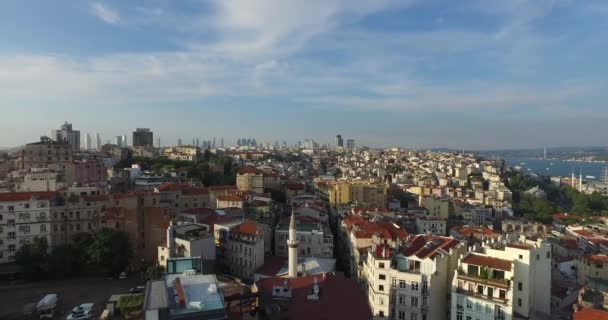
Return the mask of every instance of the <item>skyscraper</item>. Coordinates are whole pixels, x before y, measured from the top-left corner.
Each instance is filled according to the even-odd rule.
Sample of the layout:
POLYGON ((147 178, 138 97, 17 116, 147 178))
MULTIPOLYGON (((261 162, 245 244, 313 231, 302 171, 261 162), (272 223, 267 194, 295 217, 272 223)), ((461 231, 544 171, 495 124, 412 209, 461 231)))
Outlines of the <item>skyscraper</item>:
POLYGON ((85 142, 85 147, 84 145, 85 150, 89 150, 93 149, 92 142, 92 138, 90 133, 86 133, 85 142))
POLYGON ((347 139, 346 143, 346 147, 350 149, 356 148, 355 147, 355 140, 353 139, 347 139))
POLYGON ((72 151, 79 151, 81 142, 80 137, 80 131, 72 129, 72 124, 66 122, 61 126, 60 130, 56 130, 53 134, 53 130, 51 133, 51 139, 55 141, 61 141, 66 142, 72 146, 72 151))
POLYGON ((123 147, 127 147, 128 146, 127 137, 126 135, 123 135, 122 138, 123 147))
POLYGON ((344 146, 344 142, 342 137, 341 135, 337 135, 336 138, 336 147, 342 147, 344 146))
POLYGON ((123 136, 116 136, 115 141, 115 143, 113 143, 119 147, 125 147, 125 141, 123 140, 123 136))
POLYGON ((153 136, 153 132, 148 128, 137 128, 135 132, 133 132, 133 146, 136 147, 142 146, 145 147, 153 147, 153 143, 154 141, 153 136))
POLYGON ((102 145, 101 138, 100 134, 98 133, 96 133, 95 143, 95 147, 97 150, 101 150, 102 145))
POLYGON ((182 139, 180 138, 178 138, 178 143, 177 141, 178 145, 178 146, 182 146, 182 139))

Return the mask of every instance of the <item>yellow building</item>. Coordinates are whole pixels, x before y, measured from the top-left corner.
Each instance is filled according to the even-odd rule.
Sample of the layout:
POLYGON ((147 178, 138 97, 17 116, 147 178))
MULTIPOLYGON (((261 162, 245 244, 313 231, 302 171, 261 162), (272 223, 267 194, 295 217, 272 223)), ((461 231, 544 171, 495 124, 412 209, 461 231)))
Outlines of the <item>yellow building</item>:
POLYGON ((329 200, 331 205, 335 207, 339 205, 355 204, 367 207, 374 207, 385 208, 387 203, 387 189, 385 185, 381 184, 373 184, 365 182, 339 182, 329 186, 329 200))
POLYGON ((426 196, 428 197, 419 196, 419 206, 426 208, 428 211, 428 215, 439 218, 448 219, 449 215, 449 198, 445 197, 426 196))

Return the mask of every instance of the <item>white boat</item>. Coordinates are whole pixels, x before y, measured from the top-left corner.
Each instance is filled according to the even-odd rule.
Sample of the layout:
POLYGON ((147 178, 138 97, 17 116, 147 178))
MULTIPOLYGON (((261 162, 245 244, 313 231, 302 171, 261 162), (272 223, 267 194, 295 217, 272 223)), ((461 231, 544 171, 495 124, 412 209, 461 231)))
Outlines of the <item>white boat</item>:
POLYGON ((591 179, 596 179, 596 177, 594 176, 588 175, 584 178, 591 179))

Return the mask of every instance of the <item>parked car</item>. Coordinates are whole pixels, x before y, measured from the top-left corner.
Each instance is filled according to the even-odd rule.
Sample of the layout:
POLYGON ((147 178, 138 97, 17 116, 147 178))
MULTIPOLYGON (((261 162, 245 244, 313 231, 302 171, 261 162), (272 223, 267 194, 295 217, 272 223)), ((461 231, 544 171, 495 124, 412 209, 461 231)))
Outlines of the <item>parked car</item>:
POLYGON ((138 293, 143 293, 145 290, 145 286, 136 286, 138 287, 131 288, 129 291, 129 293, 133 294, 138 293))
POLYGON ((127 277, 127 273, 125 272, 121 272, 119 275, 119 279, 122 280, 126 279, 127 277))
POLYGON ((83 311, 73 312, 68 315, 66 319, 67 320, 90 320, 92 316, 91 310, 87 311, 83 311))
POLYGON ((85 312, 90 311, 93 309, 94 305, 93 303, 84 303, 77 306, 72 309, 72 313, 85 312))

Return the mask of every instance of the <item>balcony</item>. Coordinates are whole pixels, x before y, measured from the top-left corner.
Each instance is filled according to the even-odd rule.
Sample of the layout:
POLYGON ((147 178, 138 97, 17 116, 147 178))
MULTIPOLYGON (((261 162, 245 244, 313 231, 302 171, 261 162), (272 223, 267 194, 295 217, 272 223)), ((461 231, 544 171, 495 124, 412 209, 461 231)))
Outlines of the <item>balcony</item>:
POLYGON ((458 278, 464 280, 472 282, 490 285, 500 288, 504 289, 508 289, 510 286, 510 280, 506 279, 496 278, 484 278, 478 275, 470 274, 467 273, 462 270, 458 270, 458 278))
POLYGON ((506 305, 508 304, 509 300, 505 298, 503 299, 504 298, 491 297, 485 294, 481 294, 477 292, 470 291, 463 288, 456 288, 456 292, 460 294, 462 294, 480 299, 491 301, 496 303, 500 303, 506 305))

